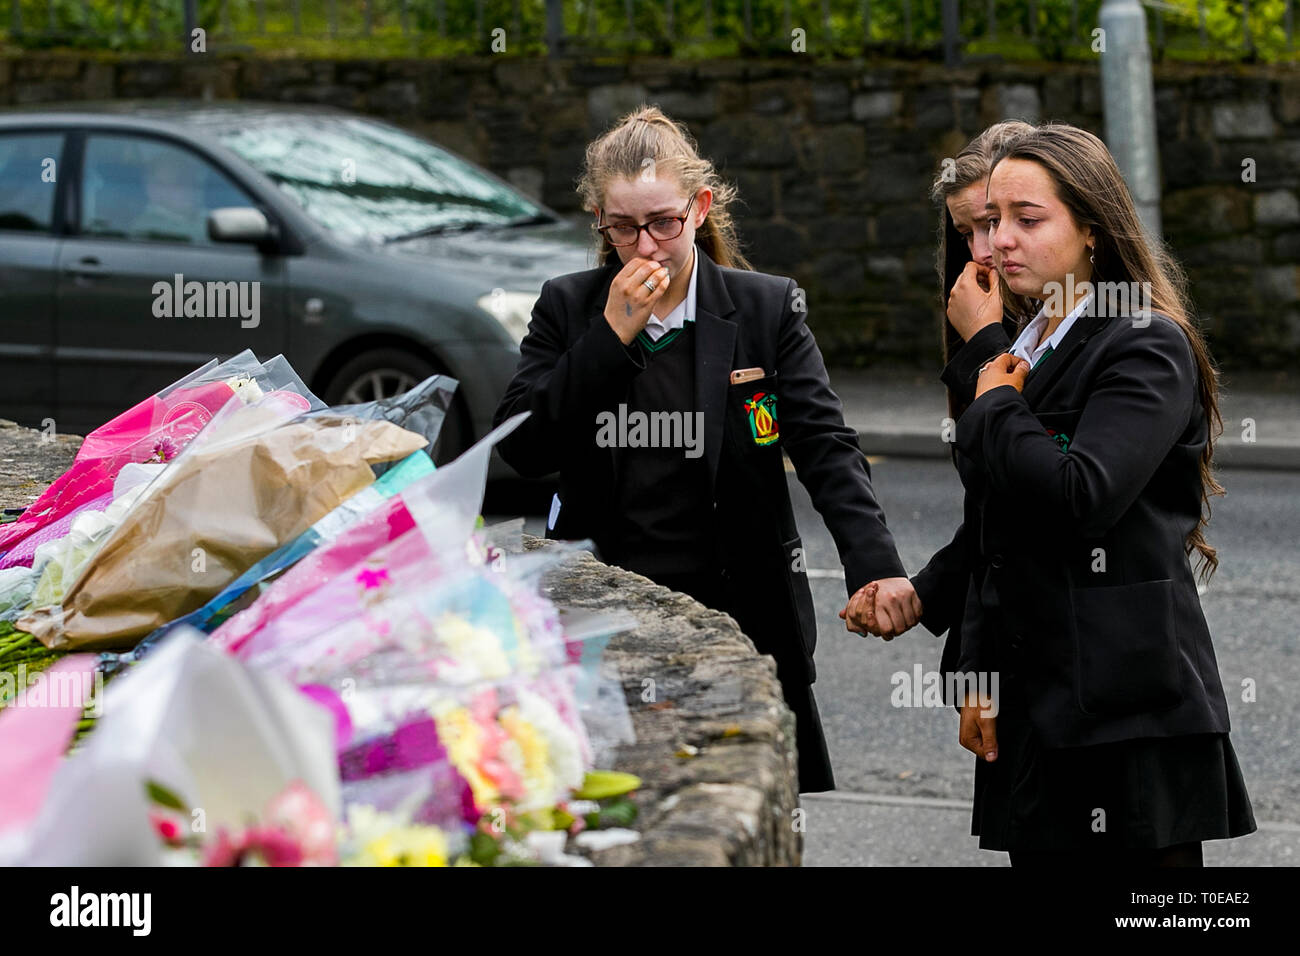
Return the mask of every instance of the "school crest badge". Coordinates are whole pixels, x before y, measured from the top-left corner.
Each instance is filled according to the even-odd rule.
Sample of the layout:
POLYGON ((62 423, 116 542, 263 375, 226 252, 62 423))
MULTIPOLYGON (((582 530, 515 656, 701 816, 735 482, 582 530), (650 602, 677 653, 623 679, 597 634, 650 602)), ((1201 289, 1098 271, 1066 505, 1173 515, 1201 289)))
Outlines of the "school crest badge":
POLYGON ((779 437, 779 427, 776 408, 777 396, 773 393, 758 392, 744 402, 752 437, 756 445, 765 446, 777 441, 779 437))

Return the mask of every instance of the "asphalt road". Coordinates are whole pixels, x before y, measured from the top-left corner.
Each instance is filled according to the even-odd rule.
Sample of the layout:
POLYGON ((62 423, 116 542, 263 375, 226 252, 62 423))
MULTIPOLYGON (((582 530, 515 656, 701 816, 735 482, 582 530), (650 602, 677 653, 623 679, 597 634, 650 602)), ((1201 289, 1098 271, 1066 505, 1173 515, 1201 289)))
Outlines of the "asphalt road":
MULTIPOLYGON (((957 744, 957 714, 949 708, 899 708, 891 705, 891 674, 936 669, 943 641, 919 627, 888 643, 847 633, 837 615, 845 602, 845 588, 833 540, 792 471, 790 484, 818 611, 817 695, 839 789, 829 794, 806 794, 805 865, 931 864, 1006 865, 1006 854, 979 850, 968 828, 974 757, 957 744)), ((1230 707, 1233 742, 1261 830, 1246 838, 1206 844, 1207 865, 1300 865, 1300 764, 1295 746, 1300 737, 1300 662, 1295 629, 1300 616, 1300 474, 1236 469, 1219 475, 1229 494, 1215 501, 1208 539, 1219 551, 1220 567, 1202 597, 1230 707), (1255 681, 1256 701, 1242 702, 1242 681, 1255 681)), ((907 569, 913 574, 949 539, 960 520, 960 483, 948 461, 901 459, 872 459, 873 481, 907 569)), ((536 512, 527 523, 528 531, 541 534, 542 519, 536 512)))

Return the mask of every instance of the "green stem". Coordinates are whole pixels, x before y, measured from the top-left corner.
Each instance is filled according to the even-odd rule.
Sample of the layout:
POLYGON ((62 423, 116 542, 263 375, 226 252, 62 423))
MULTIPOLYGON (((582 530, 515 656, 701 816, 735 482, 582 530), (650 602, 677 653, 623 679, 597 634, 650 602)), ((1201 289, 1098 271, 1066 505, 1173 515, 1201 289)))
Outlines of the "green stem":
POLYGON ((33 643, 43 650, 49 649, 29 634, 21 639, 8 644, 0 645, 0 661, 7 661, 23 652, 31 652, 33 643))
POLYGON ((33 670, 34 665, 52 664, 57 661, 57 657, 42 653, 34 653, 6 660, 0 664, 0 670, 14 671, 18 666, 25 666, 29 672, 33 670))
POLYGON ((2 659, 18 649, 28 645, 37 639, 32 635, 27 634, 22 634, 15 637, 7 639, 0 639, 0 659, 2 659))

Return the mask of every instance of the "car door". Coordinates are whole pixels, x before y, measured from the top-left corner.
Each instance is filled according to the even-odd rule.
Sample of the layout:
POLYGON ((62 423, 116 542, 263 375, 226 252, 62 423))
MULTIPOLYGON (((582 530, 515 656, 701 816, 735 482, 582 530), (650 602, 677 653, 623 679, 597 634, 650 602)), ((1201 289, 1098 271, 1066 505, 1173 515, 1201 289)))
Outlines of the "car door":
POLYGON ((59 244, 56 198, 66 135, 60 130, 0 130, 0 304, 0 416, 37 428, 56 415, 53 363, 56 267, 59 244))
POLYGON ((250 347, 262 359, 283 352, 286 344, 284 258, 246 243, 215 242, 207 236, 207 214, 215 208, 259 205, 229 174, 189 144, 151 134, 90 129, 76 139, 77 177, 75 229, 59 250, 55 369, 61 417, 81 428, 97 425, 214 357, 224 358, 250 347))

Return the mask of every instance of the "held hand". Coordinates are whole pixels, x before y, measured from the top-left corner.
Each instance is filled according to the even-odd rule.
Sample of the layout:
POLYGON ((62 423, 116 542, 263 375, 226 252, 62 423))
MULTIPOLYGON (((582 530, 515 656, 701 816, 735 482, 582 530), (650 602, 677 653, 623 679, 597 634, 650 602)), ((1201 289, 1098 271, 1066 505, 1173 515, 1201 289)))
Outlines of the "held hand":
POLYGON ((871 582, 861 588, 852 596, 844 609, 839 612, 840 618, 845 620, 846 628, 849 632, 865 636, 869 633, 875 633, 876 620, 874 608, 878 582, 871 582))
POLYGON ((990 389, 1009 384, 1022 393, 1026 377, 1031 368, 1027 361, 1008 352, 997 355, 981 369, 977 383, 975 395, 977 399, 990 389))
POLYGON ((870 633, 887 641, 916 625, 923 611, 922 604, 909 580, 904 577, 894 577, 869 583, 857 591, 840 615, 846 622, 846 630, 861 634, 870 633))
POLYGON ((969 341, 981 328, 1002 321, 1003 307, 998 276, 995 270, 970 260, 966 265, 951 291, 947 302, 947 317, 963 340, 969 341))
POLYGON ((669 275, 667 270, 654 260, 635 257, 628 261, 612 281, 604 313, 605 318, 624 345, 630 345, 640 331, 644 329, 650 317, 653 305, 666 293, 669 285, 669 275), (647 280, 654 286, 653 291, 645 284, 647 280))
POLYGON ((879 580, 875 600, 876 629, 872 632, 888 640, 916 626, 922 614, 922 605, 909 579, 905 577, 893 577, 879 580))
POLYGON ((960 715, 959 740, 961 746, 990 762, 996 759, 997 753, 996 730, 996 716, 982 716, 981 713, 985 708, 977 702, 968 702, 962 706, 960 715))

